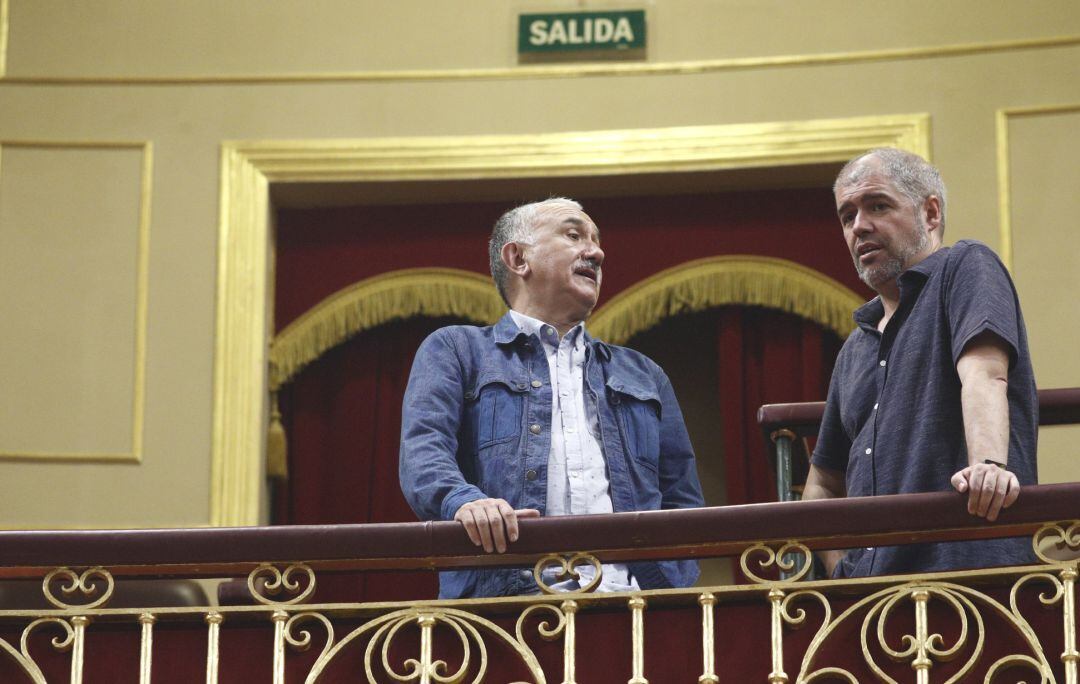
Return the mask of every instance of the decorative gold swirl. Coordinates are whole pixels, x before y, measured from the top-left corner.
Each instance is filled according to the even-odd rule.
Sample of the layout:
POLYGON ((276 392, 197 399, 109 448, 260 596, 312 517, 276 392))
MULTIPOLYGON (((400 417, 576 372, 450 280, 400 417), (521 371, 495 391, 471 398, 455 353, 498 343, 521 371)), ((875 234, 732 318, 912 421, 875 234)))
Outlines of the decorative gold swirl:
POLYGON ((594 575, 591 581, 577 591, 584 593, 592 592, 602 581, 602 566, 599 560, 589 553, 581 552, 568 557, 552 554, 541 558, 534 567, 533 574, 536 582, 541 591, 547 594, 563 593, 553 588, 542 580, 543 571, 549 567, 558 567, 562 569, 556 576, 556 580, 561 581, 572 578, 576 580, 580 580, 580 574, 576 568, 587 564, 592 566, 594 570, 594 575))
POLYGON ((844 669, 836 667, 828 667, 817 670, 803 678, 796 680, 802 684, 808 684, 821 678, 826 678, 831 676, 836 677, 842 677, 852 684, 859 684, 857 678, 851 673, 844 669))
POLYGON ((302 629, 294 636, 294 631, 300 624, 310 621, 319 621, 327 632, 327 639, 317 660, 326 657, 334 642, 334 629, 330 620, 320 613, 312 612, 303 612, 291 616, 285 624, 284 639, 294 649, 301 652, 307 651, 312 643, 312 635, 310 629, 302 629))
POLYGON ((1048 595, 1045 591, 1039 594, 1039 601, 1046 606, 1051 606, 1061 601, 1065 592, 1064 584, 1054 575, 1047 573, 1032 573, 1019 578, 1014 584, 1010 592, 1010 607, 1013 615, 1019 620, 1030 630, 1030 626, 1019 610, 1017 597, 1020 589, 1030 582, 1038 580, 1045 582, 1051 586, 1053 594, 1048 595))
MULTIPOLYGON (((856 682, 849 671, 833 667, 811 670, 824 642, 843 622, 867 611, 862 620, 860 639, 864 660, 879 681, 896 684, 875 661, 869 646, 869 633, 874 628, 880 649, 893 661, 910 663, 917 673, 919 681, 929 681, 929 672, 935 662, 952 661, 968 648, 970 656, 944 684, 967 681, 974 666, 983 654, 986 631, 984 614, 997 616, 1019 635, 1030 650, 1030 654, 1015 654, 1004 656, 991 667, 983 681, 990 683, 1003 668, 1019 665, 1028 666, 1040 674, 1043 682, 1052 681, 1052 671, 1037 637, 1016 606, 1016 592, 1027 583, 1038 579, 1050 583, 1053 591, 1043 593, 1039 598, 1046 606, 1060 601, 1063 594, 1055 577, 1042 573, 1022 577, 1014 586, 1011 599, 1012 610, 985 594, 969 587, 943 582, 914 582, 884 589, 858 601, 833 620, 828 618, 806 651, 797 681, 807 683, 833 676, 856 682), (942 601, 952 608, 960 622, 959 634, 952 646, 946 647, 942 635, 930 631, 928 605, 931 600, 942 601), (915 634, 902 635, 900 646, 892 646, 885 637, 886 625, 901 602, 913 605, 915 616, 915 634), (969 633, 973 633, 973 643, 969 643, 969 633)), ((802 616, 796 612, 791 621, 797 621, 802 616)), ((785 606, 784 614, 791 613, 785 606)))
POLYGON ((550 613, 556 621, 553 627, 547 620, 541 620, 537 626, 538 633, 545 641, 554 641, 563 631, 567 622, 566 614, 551 604, 535 604, 524 610, 517 619, 515 630, 518 642, 523 645, 526 643, 523 632, 525 621, 534 613, 545 611, 550 613))
POLYGON ((471 641, 476 642, 480 660, 477 673, 472 682, 476 684, 482 681, 487 669, 487 647, 478 631, 471 625, 457 616, 438 613, 418 612, 405 615, 380 627, 372 637, 365 650, 365 672, 371 684, 378 683, 372 666, 374 651, 381 642, 381 665, 387 675, 398 682, 427 681, 460 683, 466 675, 471 664, 471 641), (411 624, 419 625, 421 632, 421 651, 419 659, 409 658, 403 662, 404 672, 397 672, 390 662, 389 654, 394 640, 401 629, 411 624), (447 626, 457 635, 461 650, 461 664, 455 672, 449 674, 446 660, 432 660, 434 629, 439 622, 447 626))
POLYGON ((1054 549, 1062 551, 1066 549, 1075 552, 1080 552, 1080 520, 1071 522, 1066 528, 1066 522, 1046 524, 1037 531, 1033 537, 1032 544, 1034 552, 1039 559, 1046 563, 1054 564, 1062 561, 1047 555, 1043 549, 1051 545, 1054 549))
POLYGON ((307 565, 300 563, 290 564, 283 572, 270 563, 263 563, 249 574, 247 583, 249 591, 253 598, 264 605, 279 606, 294 605, 304 602, 314 593, 316 586, 316 579, 313 570, 307 565), (306 585, 301 592, 301 582, 293 576, 299 572, 303 572, 307 580, 306 585), (277 600, 270 598, 282 593, 297 594, 288 600, 277 600))
POLYGON ((115 585, 112 575, 102 567, 98 566, 86 570, 79 574, 67 567, 54 569, 44 578, 42 587, 45 598, 55 607, 66 610, 75 609, 91 609, 100 607, 106 604, 113 594, 115 585), (96 599, 84 604, 74 604, 68 603, 57 597, 52 593, 52 585, 54 581, 67 579, 68 583, 60 587, 63 595, 69 596, 77 592, 88 599, 98 593, 99 583, 93 580, 101 580, 105 585, 105 591, 96 599))
MULTIPOLYGON (((1021 654, 1015 654, 1001 657, 990 666, 984 679, 985 682, 993 682, 999 671, 1009 667, 1025 666, 1030 667, 1034 672, 1040 676, 1039 684, 1047 684, 1052 681, 1048 671, 1043 669, 1042 665, 1033 657, 1021 654)), ((1024 681, 1019 684, 1025 684, 1024 681)))
POLYGON ((740 557, 740 567, 747 578, 756 583, 772 583, 778 580, 763 577, 750 569, 750 559, 758 554, 765 557, 758 561, 759 568, 764 570, 774 566, 779 570, 785 572, 791 572, 799 565, 793 553, 798 552, 802 557, 801 567, 791 576, 780 581, 789 582, 796 582, 808 574, 812 566, 812 554, 806 546, 795 540, 789 540, 775 550, 762 543, 758 543, 744 550, 740 557))
POLYGON ((943 585, 905 585, 897 588, 894 593, 874 605, 864 619, 861 631, 861 640, 864 659, 877 676, 884 681, 894 681, 886 675, 874 659, 869 649, 867 635, 871 623, 876 621, 876 628, 878 644, 888 657, 896 662, 911 662, 912 668, 930 671, 934 661, 946 662, 955 658, 966 645, 969 628, 969 612, 976 624, 976 642, 972 647, 971 656, 954 676, 947 680, 946 684, 959 681, 973 668, 982 652, 985 636, 985 631, 982 616, 971 600, 943 585), (946 649, 941 633, 929 633, 926 607, 932 597, 942 600, 952 607, 960 622, 960 631, 954 644, 946 649), (896 649, 888 644, 885 634, 886 626, 895 607, 903 600, 910 600, 916 611, 916 634, 902 635, 901 642, 904 646, 896 649))
MULTIPOLYGON (((477 615, 453 608, 429 608, 415 607, 396 611, 373 619, 350 632, 323 652, 314 665, 306 678, 306 682, 315 682, 328 665, 352 642, 366 634, 372 634, 365 648, 364 666, 367 681, 371 684, 386 680, 377 679, 375 670, 376 650, 382 644, 378 657, 387 675, 400 682, 418 681, 455 683, 463 681, 472 665, 472 645, 474 642, 480 657, 477 673, 471 681, 475 684, 482 681, 487 669, 487 647, 480 629, 511 648, 527 668, 536 684, 546 684, 545 676, 533 652, 528 646, 494 623, 477 615), (457 636, 462 649, 462 663, 455 673, 446 674, 446 661, 434 661, 432 657, 435 629, 438 624, 447 625, 457 636), (402 662, 403 672, 390 667, 389 657, 390 645, 400 631, 407 626, 417 626, 420 631, 420 650, 417 658, 409 658, 402 662)), ((559 628, 545 627, 548 633, 559 628)))
POLYGON ((56 636, 51 641, 52 646, 59 651, 63 652, 71 649, 76 640, 76 631, 67 621, 57 617, 40 618, 32 622, 23 630, 20 640, 20 649, 17 650, 5 640, 0 639, 0 652, 7 652, 23 671, 36 684, 47 684, 44 675, 29 651, 29 637, 38 627, 49 624, 55 625, 61 629, 63 638, 56 636))

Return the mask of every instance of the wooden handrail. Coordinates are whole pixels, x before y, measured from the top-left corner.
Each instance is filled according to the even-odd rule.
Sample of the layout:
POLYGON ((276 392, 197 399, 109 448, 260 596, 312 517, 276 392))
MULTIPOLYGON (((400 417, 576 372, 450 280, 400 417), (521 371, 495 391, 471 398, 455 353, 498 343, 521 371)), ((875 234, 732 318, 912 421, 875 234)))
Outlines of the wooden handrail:
POLYGON ((963 495, 948 492, 583 516, 569 516, 522 520, 521 537, 506 554, 478 554, 457 522, 142 530, 0 531, 0 577, 39 577, 51 568, 105 566, 117 576, 223 576, 245 572, 261 562, 305 562, 315 569, 335 570, 452 568, 466 566, 531 565, 546 554, 587 551, 604 561, 639 559, 736 555, 755 542, 780 542, 796 538, 812 549, 1030 535, 1047 522, 1079 519, 1080 483, 1024 487, 1017 503, 992 524, 967 514, 963 495))
MULTIPOLYGON (((825 402, 807 402, 803 403, 789 403, 767 404, 760 407, 757 413, 757 420, 767 434, 779 429, 789 429, 802 436, 816 435, 824 410, 825 402)), ((1080 424, 1080 388, 1066 388, 1046 389, 1038 391, 1040 425, 1080 424)))

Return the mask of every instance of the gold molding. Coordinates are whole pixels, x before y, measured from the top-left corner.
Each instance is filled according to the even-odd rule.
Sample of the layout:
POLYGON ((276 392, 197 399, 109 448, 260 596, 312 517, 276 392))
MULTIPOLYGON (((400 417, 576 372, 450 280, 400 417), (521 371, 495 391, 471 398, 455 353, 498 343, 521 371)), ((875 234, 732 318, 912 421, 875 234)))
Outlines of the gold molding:
POLYGON ((197 74, 166 76, 0 76, 0 84, 27 85, 168 85, 173 86, 226 84, 269 85, 312 83, 392 82, 533 79, 634 76, 687 75, 779 68, 846 65, 876 62, 953 57, 1024 50, 1080 46, 1080 34, 1052 37, 877 50, 696 60, 649 63, 594 63, 480 68, 251 74, 197 74))
POLYGON ((1070 104, 1031 106, 999 109, 996 113, 996 147, 998 190, 999 236, 999 255, 1006 267, 1012 270, 1012 251, 1013 241, 1012 237, 1011 194, 1011 166, 1009 144, 1009 125, 1010 119, 1056 114, 1080 112, 1080 103, 1070 104))
POLYGON ((132 451, 127 453, 63 452, 0 452, 0 461, 49 462, 141 463, 143 457, 148 311, 149 263, 149 249, 153 180, 153 147, 151 141, 65 141, 43 140, 0 140, 0 155, 4 148, 80 149, 128 149, 141 151, 139 216, 136 256, 135 360, 132 408, 132 451))
POLYGON ((2 82, 6 74, 8 39, 9 17, 9 4, 8 0, 0 0, 0 82, 2 82))
POLYGON ((264 440, 268 410, 270 201, 270 183, 482 179, 540 176, 567 176, 700 171, 842 162, 871 147, 891 145, 929 156, 929 115, 914 114, 876 117, 675 128, 538 134, 534 135, 292 141, 226 141, 222 147, 210 520, 211 525, 250 525, 259 522, 264 440))

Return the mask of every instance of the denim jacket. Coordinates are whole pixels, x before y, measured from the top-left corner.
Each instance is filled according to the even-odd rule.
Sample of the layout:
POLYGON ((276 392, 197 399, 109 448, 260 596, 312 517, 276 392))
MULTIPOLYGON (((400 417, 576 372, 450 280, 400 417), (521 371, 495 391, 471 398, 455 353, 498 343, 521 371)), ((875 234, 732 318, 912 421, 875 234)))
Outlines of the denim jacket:
MULTIPOLYGON (((539 338, 521 332, 508 313, 494 327, 452 326, 437 330, 419 346, 404 399, 399 468, 401 487, 414 512, 423 520, 451 520, 461 504, 484 498, 502 498, 515 508, 545 509, 552 406, 549 367, 539 338)), ((593 340, 586 332, 586 401, 595 402, 614 512, 700 507, 703 501, 692 449, 669 379, 657 365, 639 352, 593 340)), ((441 572, 440 599, 523 594, 537 591, 530 568, 441 572)), ((642 589, 689 586, 698 578, 696 561, 649 561, 627 563, 642 589)))

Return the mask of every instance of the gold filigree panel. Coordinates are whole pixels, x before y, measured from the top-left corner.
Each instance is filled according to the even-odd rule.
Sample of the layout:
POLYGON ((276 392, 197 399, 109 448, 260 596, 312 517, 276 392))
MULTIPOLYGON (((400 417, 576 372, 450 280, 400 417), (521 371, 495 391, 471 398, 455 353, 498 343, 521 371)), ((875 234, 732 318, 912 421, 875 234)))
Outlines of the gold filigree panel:
POLYGON ((519 135, 334 140, 225 142, 222 150, 211 499, 211 525, 247 525, 259 522, 263 466, 262 450, 268 412, 267 384, 269 311, 270 183, 484 179, 680 172, 779 167, 842 162, 871 147, 891 144, 929 157, 929 116, 924 114, 752 124, 519 135))
POLYGON ((0 376, 5 378, 6 390, 0 398, 0 414, 6 419, 0 442, 0 460, 140 462, 143 444, 152 151, 150 142, 0 140, 0 285, 5 293, 0 309, 7 331, 0 345, 0 376))
MULTIPOLYGON (((249 593, 257 605, 109 608, 109 601, 124 581, 105 568, 57 568, 44 575, 41 589, 52 610, 0 610, 0 624, 17 639, 0 638, 0 658, 8 658, 34 682, 44 683, 43 664, 69 660, 73 681, 82 681, 84 655, 96 643, 86 637, 103 621, 111 632, 128 631, 136 638, 111 641, 113 649, 139 646, 141 681, 149 683, 156 625, 167 622, 179 629, 205 630, 205 646, 190 658, 196 663, 205 655, 206 681, 217 681, 221 659, 243 642, 222 638, 233 623, 253 637, 260 626, 273 634, 273 650, 264 653, 276 684, 285 682, 286 663, 299 652, 311 651, 298 673, 312 683, 341 665, 371 681, 476 682, 506 679, 508 667, 526 674, 530 682, 577 682, 578 652, 615 670, 630 671, 632 684, 666 680, 665 659, 646 661, 651 610, 679 610, 677 622, 670 613, 662 624, 686 630, 682 646, 691 653, 700 647, 701 682, 716 684, 737 674, 768 682, 938 682, 999 681, 1006 670, 1028 676, 1024 681, 1076 683, 1080 658, 1076 641, 1076 562, 1045 561, 1046 565, 902 576, 804 582, 795 577, 773 581, 756 575, 750 585, 618 593, 556 592, 543 595, 448 601, 312 604, 317 575, 306 563, 261 564, 248 573, 249 593), (737 609, 738 626, 758 639, 727 639, 716 619, 730 630, 729 605, 737 609), (598 641, 622 637, 631 649, 596 649, 598 641), (602 635, 588 622, 595 611, 607 616, 602 635), (542 660, 535 649, 545 641, 554 643, 542 660), (624 617, 616 628, 609 618, 620 611, 624 617), (490 667, 497 650, 501 669, 490 667)), ((743 568, 784 569, 784 555, 809 556, 808 548, 798 540, 750 545, 740 557, 743 568)), ((1076 547, 1078 521, 1045 525, 1032 539, 1036 549, 1047 538, 1076 547)), ((536 570, 553 559, 570 569, 578 560, 595 561, 588 553, 579 553, 568 559, 541 558, 536 570)))

